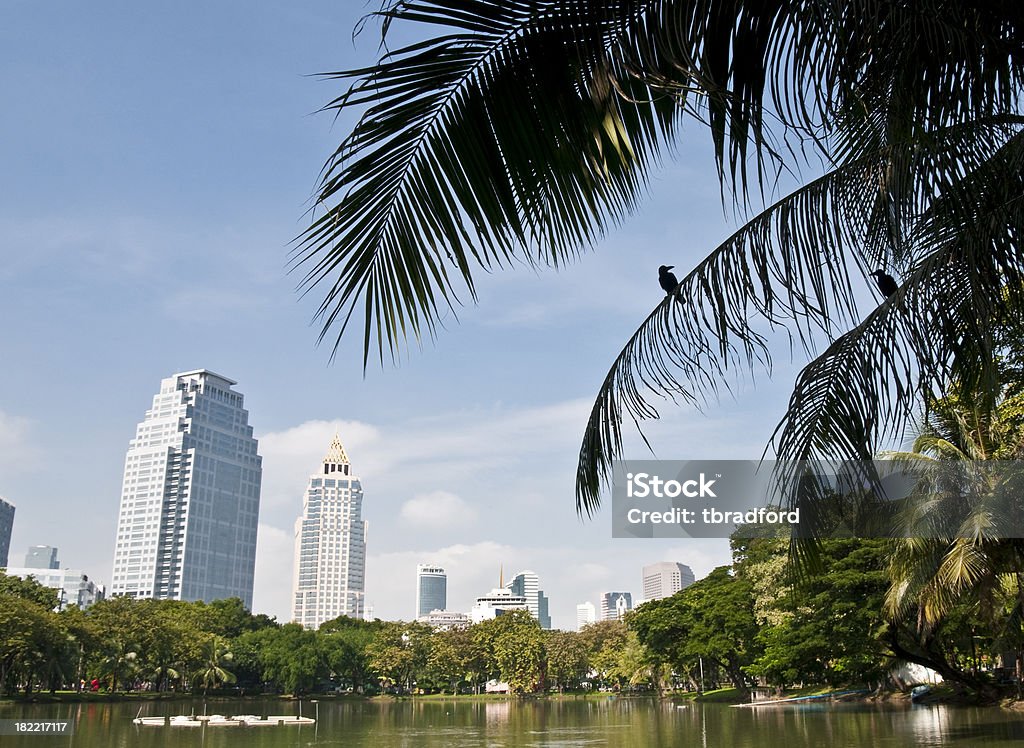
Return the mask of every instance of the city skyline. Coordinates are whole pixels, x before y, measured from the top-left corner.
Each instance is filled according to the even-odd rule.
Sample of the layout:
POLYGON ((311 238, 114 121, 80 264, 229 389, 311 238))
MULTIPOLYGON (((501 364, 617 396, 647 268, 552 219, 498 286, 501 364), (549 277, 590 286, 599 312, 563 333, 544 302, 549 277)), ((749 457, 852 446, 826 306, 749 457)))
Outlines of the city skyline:
POLYGON ((164 379, 129 444, 125 459, 110 595, 146 598, 207 601, 238 596, 249 609, 252 603, 262 470, 257 440, 253 438, 243 395, 232 388, 238 383, 204 368, 174 374, 164 379))
MULTIPOLYGON (((365 7, 316 1, 300 6, 254 6, 245 13, 215 4, 160 8, 18 5, 17 21, 0 30, 9 116, 0 121, 6 178, 0 186, 0 242, 11 250, 0 271, 5 357, 17 364, 0 373, 0 493, 16 506, 13 546, 47 543, 109 585, 126 445, 158 380, 170 373, 204 366, 240 380, 264 461, 253 609, 288 620, 297 495, 336 430, 358 462, 370 528, 366 586, 377 617, 408 617, 417 582, 409 570, 427 559, 449 569, 448 605, 467 611, 500 564, 541 573, 556 628, 573 627, 576 602, 610 589, 637 589, 637 568, 656 560, 682 558, 701 576, 730 559, 727 541, 612 540, 606 509, 583 521, 576 513, 574 484, 581 437, 603 377, 622 346, 662 297, 656 269, 666 263, 683 272, 732 233, 738 222, 722 208, 706 134, 697 130, 651 175, 651 197, 577 260, 560 269, 518 267, 480 276, 435 332, 396 350, 396 360, 363 362, 360 320, 335 350, 332 337, 317 346, 319 293, 295 294, 303 270, 288 273, 290 242, 309 223, 310 195, 321 167, 353 121, 315 113, 343 87, 314 73, 370 65, 378 53, 374 27, 351 39, 365 7), (76 481, 73 492, 52 490, 56 461, 76 481), (53 114, 52 101, 65 101, 75 112, 74 127, 53 114)), ((667 403, 643 431, 660 458, 758 459, 783 411, 798 367, 782 340, 769 378, 737 381, 729 397, 704 412, 667 403)), ((628 424, 623 435, 627 457, 647 456, 645 443, 628 424)))

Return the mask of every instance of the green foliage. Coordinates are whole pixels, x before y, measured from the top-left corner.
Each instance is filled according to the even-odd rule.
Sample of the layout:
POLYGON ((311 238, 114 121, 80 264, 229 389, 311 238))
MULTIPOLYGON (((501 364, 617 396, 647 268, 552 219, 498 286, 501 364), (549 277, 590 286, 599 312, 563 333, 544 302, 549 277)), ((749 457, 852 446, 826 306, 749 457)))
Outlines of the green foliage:
POLYGON ((542 667, 544 660, 544 642, 542 630, 536 620, 526 610, 516 610, 483 622, 474 627, 474 639, 479 647, 485 652, 489 670, 493 676, 508 683, 512 693, 526 693, 535 691, 542 686, 542 667))
POLYGON ((547 653, 547 674, 549 682, 560 691, 578 689, 587 675, 589 668, 589 650, 586 642, 579 632, 551 631, 546 633, 544 645, 547 653))
POLYGON ((57 590, 44 586, 31 577, 25 578, 7 575, 4 571, 0 569, 0 597, 18 597, 29 601, 43 608, 52 610, 57 607, 59 599, 57 590))

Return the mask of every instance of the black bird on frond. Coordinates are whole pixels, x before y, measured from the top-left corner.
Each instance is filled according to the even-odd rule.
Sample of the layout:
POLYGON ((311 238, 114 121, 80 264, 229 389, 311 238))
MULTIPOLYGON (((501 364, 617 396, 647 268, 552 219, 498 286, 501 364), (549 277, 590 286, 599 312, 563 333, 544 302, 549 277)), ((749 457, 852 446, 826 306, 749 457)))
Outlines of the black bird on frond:
POLYGON ((679 287, 679 282, 674 273, 670 272, 674 266, 667 266, 663 265, 659 267, 659 286, 666 292, 666 296, 674 294, 677 302, 682 303, 681 293, 679 287))
POLYGON ((894 278, 886 273, 882 269, 878 269, 869 275, 875 277, 877 285, 882 294, 887 298, 893 295, 898 289, 898 285, 894 278))

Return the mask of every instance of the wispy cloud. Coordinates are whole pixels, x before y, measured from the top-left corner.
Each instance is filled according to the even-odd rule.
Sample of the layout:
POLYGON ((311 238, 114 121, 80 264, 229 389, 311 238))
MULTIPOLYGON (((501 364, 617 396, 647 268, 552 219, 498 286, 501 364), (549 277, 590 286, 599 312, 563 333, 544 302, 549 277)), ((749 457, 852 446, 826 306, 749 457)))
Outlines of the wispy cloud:
POLYGON ((425 494, 418 494, 403 504, 400 513, 401 519, 418 527, 435 528, 462 528, 474 525, 477 518, 477 511, 459 496, 445 491, 433 491, 425 494))
POLYGON ((30 471, 38 467, 42 452, 40 448, 34 443, 33 423, 30 419, 0 411, 0 473, 6 474, 30 471))

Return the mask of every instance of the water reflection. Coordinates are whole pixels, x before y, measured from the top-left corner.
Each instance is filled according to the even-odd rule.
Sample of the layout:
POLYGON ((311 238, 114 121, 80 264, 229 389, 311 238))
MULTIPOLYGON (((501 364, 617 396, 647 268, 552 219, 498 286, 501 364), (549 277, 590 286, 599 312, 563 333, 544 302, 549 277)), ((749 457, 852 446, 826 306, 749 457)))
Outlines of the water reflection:
MULTIPOLYGON (((3 748, 70 746, 82 748, 182 746, 189 748, 289 748, 301 746, 468 748, 491 746, 504 748, 597 746, 666 748, 678 746, 709 748, 809 748, 824 745, 854 748, 871 745, 1007 746, 1024 738, 1024 717, 997 709, 808 704, 799 706, 736 708, 713 704, 681 704, 635 699, 568 699, 563 700, 491 701, 426 700, 422 701, 320 701, 316 727, 248 728, 145 728, 131 725, 139 704, 0 705, 0 718, 68 719, 76 723, 75 735, 63 737, 3 736, 3 748)), ((272 714, 295 713, 295 702, 220 702, 210 705, 210 712, 272 714)), ((189 713, 193 706, 187 703, 146 704, 145 714, 189 713)))

